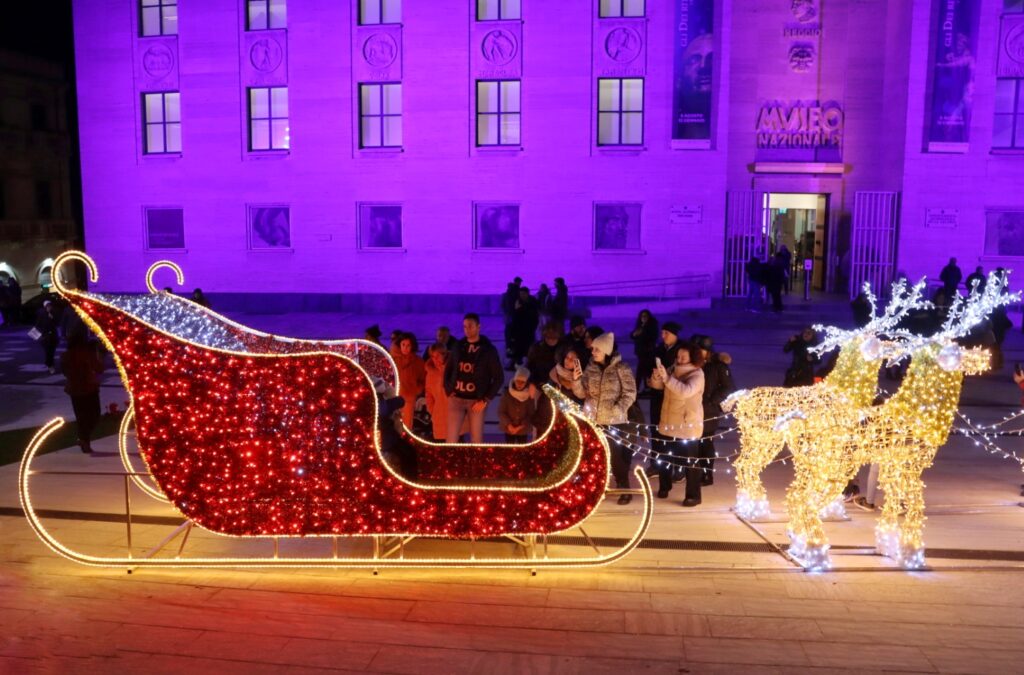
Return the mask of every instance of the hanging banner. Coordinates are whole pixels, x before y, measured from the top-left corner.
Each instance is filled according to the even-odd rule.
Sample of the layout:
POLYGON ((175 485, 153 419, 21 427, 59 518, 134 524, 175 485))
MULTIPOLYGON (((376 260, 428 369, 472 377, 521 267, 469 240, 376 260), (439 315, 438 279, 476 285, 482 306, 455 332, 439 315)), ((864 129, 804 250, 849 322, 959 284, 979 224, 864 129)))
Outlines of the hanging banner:
POLYGON ((684 149, 706 149, 711 147, 711 123, 713 80, 712 74, 714 45, 713 30, 713 0, 675 0, 676 8, 674 30, 674 57, 672 147, 684 149))
POLYGON ((927 150, 933 152, 967 152, 972 111, 980 10, 980 0, 939 0, 933 26, 935 46, 931 77, 932 91, 927 140, 927 150))

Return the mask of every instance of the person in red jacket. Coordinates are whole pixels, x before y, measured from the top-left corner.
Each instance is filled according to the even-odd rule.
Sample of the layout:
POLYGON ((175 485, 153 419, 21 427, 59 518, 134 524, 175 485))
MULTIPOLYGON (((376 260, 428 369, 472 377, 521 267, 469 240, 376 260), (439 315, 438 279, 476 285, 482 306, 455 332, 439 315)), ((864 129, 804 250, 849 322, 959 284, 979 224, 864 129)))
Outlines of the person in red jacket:
POLYGON ((78 323, 68 336, 68 347, 61 358, 61 369, 67 379, 65 390, 71 400, 78 428, 79 446, 83 453, 92 453, 91 438, 100 417, 101 411, 99 392, 100 378, 103 366, 97 345, 88 340, 87 331, 84 325, 78 323))

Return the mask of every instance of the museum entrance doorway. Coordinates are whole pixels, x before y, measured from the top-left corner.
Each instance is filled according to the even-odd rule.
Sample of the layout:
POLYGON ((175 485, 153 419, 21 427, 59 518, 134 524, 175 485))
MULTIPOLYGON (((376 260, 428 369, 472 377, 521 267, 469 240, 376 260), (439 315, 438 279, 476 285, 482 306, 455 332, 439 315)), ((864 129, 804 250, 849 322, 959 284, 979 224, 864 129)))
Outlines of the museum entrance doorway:
POLYGON ((828 195, 816 193, 789 193, 773 192, 765 194, 766 210, 765 217, 768 255, 773 256, 785 247, 791 255, 789 275, 791 292, 804 292, 805 270, 810 269, 809 281, 811 290, 825 291, 828 208, 828 195))

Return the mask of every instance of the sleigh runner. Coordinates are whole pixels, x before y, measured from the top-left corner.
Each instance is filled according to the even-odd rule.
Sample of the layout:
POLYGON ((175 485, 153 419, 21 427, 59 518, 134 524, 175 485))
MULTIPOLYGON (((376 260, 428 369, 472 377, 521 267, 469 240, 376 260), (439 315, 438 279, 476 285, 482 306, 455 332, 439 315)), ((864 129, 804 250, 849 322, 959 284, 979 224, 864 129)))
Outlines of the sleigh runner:
MULTIPOLYGON (((313 342, 278 338, 249 330, 187 300, 161 293, 147 296, 114 296, 67 289, 59 280, 60 265, 74 258, 86 263, 95 279, 95 265, 81 253, 65 253, 55 261, 55 287, 112 351, 131 401, 139 451, 149 475, 138 480, 154 497, 166 499, 192 525, 223 535, 246 538, 375 537, 375 552, 381 537, 475 539, 506 536, 523 542, 580 526, 597 508, 608 492, 609 449, 601 431, 577 413, 556 404, 550 428, 530 446, 431 444, 408 434, 405 440, 439 463, 447 447, 449 464, 434 470, 446 479, 417 481, 400 474, 381 453, 377 428, 378 401, 371 375, 397 387, 397 375, 386 351, 363 341, 313 342), (494 480, 478 480, 480 460, 502 467, 494 480)), ((620 550, 586 557, 554 558, 348 558, 332 556, 321 558, 103 558, 76 553, 54 539, 33 509, 30 493, 33 457, 59 423, 55 421, 39 432, 23 458, 20 479, 23 506, 34 529, 52 549, 78 562, 122 566, 161 566, 306 565, 374 567, 396 566, 519 566, 533 568, 606 564, 622 557, 638 544, 650 522, 652 507, 647 478, 638 472, 645 503, 636 531, 620 550)), ((126 458, 125 437, 130 419, 126 417, 121 438, 122 456, 126 458)))

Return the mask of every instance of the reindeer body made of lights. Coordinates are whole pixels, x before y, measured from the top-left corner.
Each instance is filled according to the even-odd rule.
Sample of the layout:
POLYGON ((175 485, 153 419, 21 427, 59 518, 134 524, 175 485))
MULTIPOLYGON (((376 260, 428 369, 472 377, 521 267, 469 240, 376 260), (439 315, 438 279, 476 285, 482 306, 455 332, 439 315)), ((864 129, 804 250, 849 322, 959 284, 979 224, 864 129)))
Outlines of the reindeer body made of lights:
POLYGON ((886 358, 893 363, 912 356, 908 371, 898 391, 881 405, 858 408, 834 404, 830 416, 810 416, 797 409, 780 418, 778 427, 794 457, 795 477, 787 493, 786 504, 789 519, 790 555, 810 570, 830 568, 829 547, 820 512, 842 496, 842 490, 864 464, 879 463, 879 485, 885 494, 885 504, 876 528, 876 549, 909 569, 924 567, 923 525, 925 520, 923 471, 932 464, 939 448, 946 442, 954 420, 965 375, 982 373, 989 368, 989 350, 963 348, 954 341, 965 337, 997 307, 1020 300, 1020 295, 1004 294, 1005 278, 992 274, 983 293, 973 292, 969 298, 957 297, 941 330, 932 337, 912 336, 885 346, 886 358))
POLYGON ((820 382, 810 386, 788 388, 780 387, 762 387, 736 392, 723 403, 723 409, 734 414, 740 438, 740 454, 734 465, 737 479, 737 498, 734 510, 740 516, 749 520, 760 520, 770 517, 770 504, 761 477, 763 470, 779 455, 785 444, 784 434, 776 428, 778 419, 790 411, 797 410, 809 417, 830 416, 837 410, 861 409, 870 406, 876 397, 879 371, 883 357, 883 345, 878 336, 892 336, 899 333, 898 324, 913 310, 931 306, 921 298, 926 287, 923 281, 909 289, 902 279, 893 285, 890 302, 880 316, 875 316, 876 299, 866 283, 864 289, 872 308, 873 319, 864 327, 848 330, 818 326, 813 328, 825 331, 825 339, 814 349, 820 353, 839 348, 840 352, 833 371, 820 382))

